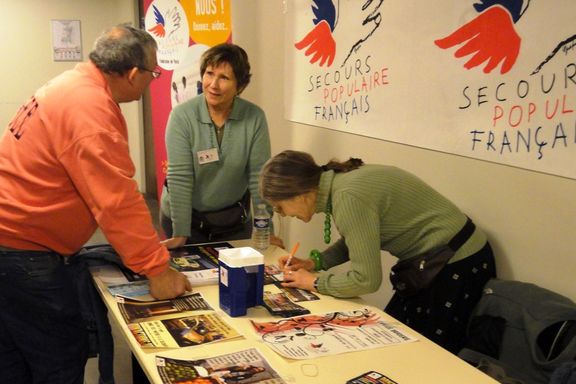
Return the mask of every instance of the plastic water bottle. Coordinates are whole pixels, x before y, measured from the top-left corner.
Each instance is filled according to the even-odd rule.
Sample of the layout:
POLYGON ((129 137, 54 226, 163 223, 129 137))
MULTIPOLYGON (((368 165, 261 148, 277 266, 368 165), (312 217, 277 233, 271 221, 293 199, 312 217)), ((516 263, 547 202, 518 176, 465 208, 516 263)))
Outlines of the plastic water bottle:
POLYGON ((266 208, 265 204, 258 204, 258 205, 254 213, 253 222, 253 239, 254 247, 259 250, 265 250, 269 247, 270 243, 270 231, 271 217, 266 208))

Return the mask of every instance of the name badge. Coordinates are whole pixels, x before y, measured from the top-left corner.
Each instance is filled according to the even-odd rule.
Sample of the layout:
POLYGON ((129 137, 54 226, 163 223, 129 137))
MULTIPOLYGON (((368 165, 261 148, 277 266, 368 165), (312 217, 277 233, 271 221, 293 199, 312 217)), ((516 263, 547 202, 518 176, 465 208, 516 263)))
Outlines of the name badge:
POLYGON ((218 152, 216 148, 211 148, 211 149, 200 151, 197 152, 197 155, 198 161, 200 165, 219 161, 219 157, 218 152))

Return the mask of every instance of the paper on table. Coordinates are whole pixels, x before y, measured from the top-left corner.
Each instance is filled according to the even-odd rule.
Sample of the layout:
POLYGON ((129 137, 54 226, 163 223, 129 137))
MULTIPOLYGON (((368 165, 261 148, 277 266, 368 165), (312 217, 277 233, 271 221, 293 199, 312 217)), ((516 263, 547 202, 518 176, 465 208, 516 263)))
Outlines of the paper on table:
POLYGON ((386 322, 377 314, 369 308, 363 308, 358 310, 351 311, 326 313, 321 315, 306 315, 268 322, 252 322, 254 329, 261 337, 263 342, 283 357, 294 359, 307 359, 392 345, 416 341, 417 338, 404 331, 399 322, 386 322))

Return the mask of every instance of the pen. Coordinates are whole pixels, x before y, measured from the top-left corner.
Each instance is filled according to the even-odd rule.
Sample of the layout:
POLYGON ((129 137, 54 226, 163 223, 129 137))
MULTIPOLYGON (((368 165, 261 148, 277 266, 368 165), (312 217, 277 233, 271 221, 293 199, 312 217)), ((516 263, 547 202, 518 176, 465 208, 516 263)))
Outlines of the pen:
POLYGON ((292 259, 299 247, 300 243, 298 241, 294 246, 288 258, 284 267, 285 268, 289 267, 290 263, 291 263, 292 259))

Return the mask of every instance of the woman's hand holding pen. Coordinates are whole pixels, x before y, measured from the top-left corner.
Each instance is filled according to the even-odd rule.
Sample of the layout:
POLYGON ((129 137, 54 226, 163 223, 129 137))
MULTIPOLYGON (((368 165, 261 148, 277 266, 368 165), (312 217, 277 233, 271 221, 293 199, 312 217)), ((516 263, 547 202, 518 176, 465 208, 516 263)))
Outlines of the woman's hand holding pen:
MULTIPOLYGON (((308 260, 304 260, 294 257, 299 247, 300 243, 298 241, 294 246, 289 255, 285 256, 281 256, 279 259, 279 266, 281 270, 287 270, 284 272, 291 271, 295 271, 302 268, 309 269, 305 266, 308 260)), ((308 270, 313 270, 314 264, 313 267, 308 270)))
POLYGON ((290 255, 286 255, 279 258, 279 267, 281 270, 285 270, 285 272, 290 271, 296 271, 300 269, 304 269, 308 271, 313 271, 315 266, 313 261, 309 259, 302 259, 295 257, 292 258, 290 264, 286 265, 290 255))
POLYGON ((314 285, 315 275, 310 272, 314 270, 314 262, 310 260, 305 260, 294 257, 297 250, 298 250, 300 243, 297 242, 289 255, 280 257, 279 261, 280 267, 284 272, 284 279, 283 286, 288 287, 299 288, 309 290, 314 290, 314 285))
POLYGON ((303 268, 293 271, 295 270, 284 270, 284 278, 282 286, 287 287, 304 289, 310 291, 314 291, 314 282, 317 276, 314 274, 303 268))

